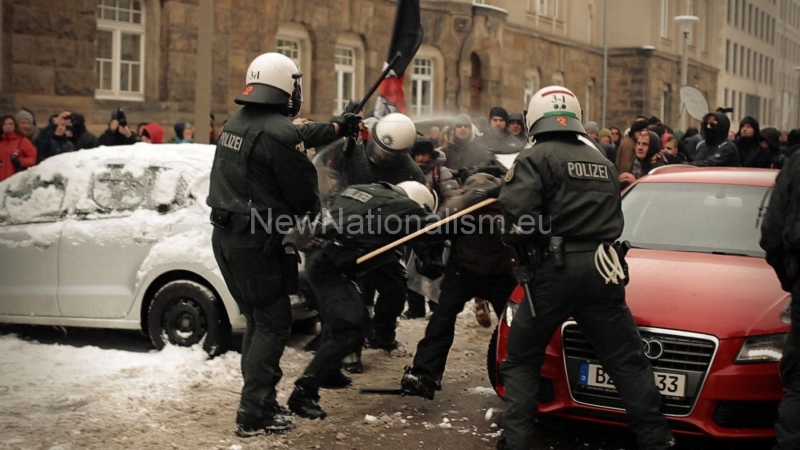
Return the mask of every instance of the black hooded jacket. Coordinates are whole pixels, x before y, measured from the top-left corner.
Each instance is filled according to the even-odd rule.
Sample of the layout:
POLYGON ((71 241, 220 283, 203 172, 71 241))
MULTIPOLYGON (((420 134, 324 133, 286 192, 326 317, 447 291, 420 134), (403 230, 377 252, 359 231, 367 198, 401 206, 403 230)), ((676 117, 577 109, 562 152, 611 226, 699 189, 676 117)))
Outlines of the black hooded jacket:
POLYGON ((703 125, 701 132, 705 140, 698 144, 694 157, 693 165, 700 167, 735 167, 740 166, 738 152, 736 145, 727 138, 730 127, 730 121, 725 114, 718 112, 712 112, 703 117, 703 125), (716 127, 712 129, 708 128, 705 124, 710 116, 715 117, 718 123, 716 127))
POLYGON ((740 163, 744 167, 760 167, 757 160, 760 159, 761 149, 759 145, 760 137, 760 130, 758 121, 750 116, 746 116, 740 121, 739 130, 734 141, 738 151, 740 163), (745 137, 741 136, 741 130, 744 125, 750 125, 754 130, 754 135, 751 137, 745 137))

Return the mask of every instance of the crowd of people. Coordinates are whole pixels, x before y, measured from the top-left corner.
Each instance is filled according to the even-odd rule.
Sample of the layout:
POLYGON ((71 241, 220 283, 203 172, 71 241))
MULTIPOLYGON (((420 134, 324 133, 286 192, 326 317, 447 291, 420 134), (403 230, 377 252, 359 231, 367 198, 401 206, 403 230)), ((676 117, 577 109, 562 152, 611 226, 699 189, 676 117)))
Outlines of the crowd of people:
MULTIPOLYGON (((0 182, 18 172, 33 166, 50 157, 64 153, 103 146, 113 146, 126 145, 142 142, 157 144, 165 143, 165 130, 158 122, 147 122, 139 123, 134 130, 127 122, 124 111, 117 109, 112 113, 106 129, 100 136, 96 136, 87 129, 85 116, 79 113, 66 110, 50 116, 46 125, 38 126, 34 113, 30 109, 22 108, 16 114, 2 116, 2 135, 0 135, 0 182)), ((180 121, 174 125, 174 136, 170 142, 175 143, 193 143, 194 129, 190 122, 180 121)), ((210 142, 215 145, 217 134, 214 115, 210 115, 210 142)))

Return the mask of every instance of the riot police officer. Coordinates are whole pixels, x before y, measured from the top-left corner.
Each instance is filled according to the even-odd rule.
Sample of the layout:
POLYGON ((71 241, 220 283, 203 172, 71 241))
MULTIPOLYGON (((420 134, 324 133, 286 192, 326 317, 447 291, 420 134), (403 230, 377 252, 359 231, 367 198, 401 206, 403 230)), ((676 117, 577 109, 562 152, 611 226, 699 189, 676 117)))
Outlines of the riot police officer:
POLYGON ((244 384, 236 420, 238 435, 243 436, 284 431, 292 426, 292 420, 277 403, 275 387, 282 375, 279 364, 291 327, 291 306, 286 289, 295 282, 281 276, 281 263, 297 264, 283 256, 282 236, 268 226, 264 228, 259 221, 268 225, 280 217, 292 217, 316 210, 319 203, 316 170, 301 148, 304 143, 312 146, 332 141, 358 126, 358 117, 339 117, 332 123, 320 123, 295 126, 287 117, 298 113, 302 100, 301 75, 289 57, 276 53, 266 53, 255 58, 248 68, 245 89, 234 100, 244 107, 228 120, 219 138, 210 177, 210 188, 207 203, 212 209, 211 221, 214 226, 212 244, 216 260, 228 288, 248 322, 242 345, 242 369, 244 384))
POLYGON ((356 284, 359 275, 396 262, 396 255, 390 250, 360 264, 356 264, 358 257, 437 221, 438 217, 431 212, 436 207, 433 195, 424 185, 411 180, 395 185, 384 183, 351 186, 334 197, 329 210, 324 208, 312 226, 314 238, 306 245, 298 245, 307 254, 306 275, 319 302, 323 325, 322 343, 302 376, 297 381, 288 402, 289 409, 299 416, 311 419, 322 419, 328 414, 320 408, 318 391, 324 381, 333 377, 332 373, 339 371, 339 361, 362 341, 364 330, 363 325, 365 310, 364 299, 356 284))
POLYGON ((781 378, 785 386, 784 396, 779 405, 779 417, 775 427, 777 442, 775 450, 800 449, 800 328, 800 274, 797 269, 800 264, 800 199, 800 154, 795 153, 778 176, 761 229, 762 233, 760 245, 766 252, 766 260, 775 270, 784 290, 792 294, 790 322, 791 328, 781 361, 781 378))
POLYGON ((504 241, 515 246, 518 264, 531 260, 531 265, 518 267, 522 278, 530 294, 515 316, 508 339, 508 358, 500 365, 506 391, 506 407, 503 418, 505 434, 497 448, 528 450, 532 447, 540 373, 545 356, 545 349, 555 330, 569 317, 573 317, 594 347, 602 365, 613 379, 628 414, 629 426, 637 434, 640 450, 666 449, 675 444, 666 419, 660 412, 661 397, 655 385, 652 369, 644 354, 639 333, 625 301, 623 261, 611 245, 621 234, 624 225, 616 169, 590 142, 581 123, 581 109, 575 94, 560 85, 540 89, 530 100, 526 124, 536 143, 521 152, 507 174, 499 199, 504 215, 504 241), (596 264, 596 257, 605 263, 596 264))

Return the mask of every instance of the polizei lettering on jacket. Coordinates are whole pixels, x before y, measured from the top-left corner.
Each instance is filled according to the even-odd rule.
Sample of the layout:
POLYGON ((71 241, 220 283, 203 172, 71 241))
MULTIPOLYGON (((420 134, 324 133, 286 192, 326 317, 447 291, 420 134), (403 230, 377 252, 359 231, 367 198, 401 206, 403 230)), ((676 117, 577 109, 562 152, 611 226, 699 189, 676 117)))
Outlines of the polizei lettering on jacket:
POLYGON ((243 140, 243 137, 237 135, 227 131, 223 131, 220 135, 218 142, 219 145, 224 148, 235 151, 240 151, 243 140))
POLYGON ((610 181, 608 167, 602 164, 587 162, 567 162, 567 171, 569 176, 573 178, 580 179, 610 181))

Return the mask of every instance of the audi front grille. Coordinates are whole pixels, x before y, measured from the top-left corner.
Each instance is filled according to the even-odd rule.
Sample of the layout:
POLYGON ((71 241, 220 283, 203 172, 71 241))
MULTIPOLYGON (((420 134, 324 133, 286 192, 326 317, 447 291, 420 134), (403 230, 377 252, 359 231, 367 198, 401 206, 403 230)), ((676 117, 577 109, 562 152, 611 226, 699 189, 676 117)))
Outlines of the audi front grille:
MULTIPOLYGON (((689 416, 701 392, 719 343, 716 337, 703 334, 645 327, 639 327, 642 343, 658 380, 660 375, 676 382, 680 379, 684 395, 662 395, 662 405, 661 410, 665 415, 676 416, 689 416)), ((562 341, 564 362, 572 398, 576 403, 620 410, 624 409, 621 401, 615 389, 590 384, 588 373, 596 374, 600 363, 592 347, 574 321, 568 321, 562 327, 562 341), (589 366, 593 368, 593 372, 588 371, 589 366)), ((666 390, 661 393, 670 394, 666 390)))

